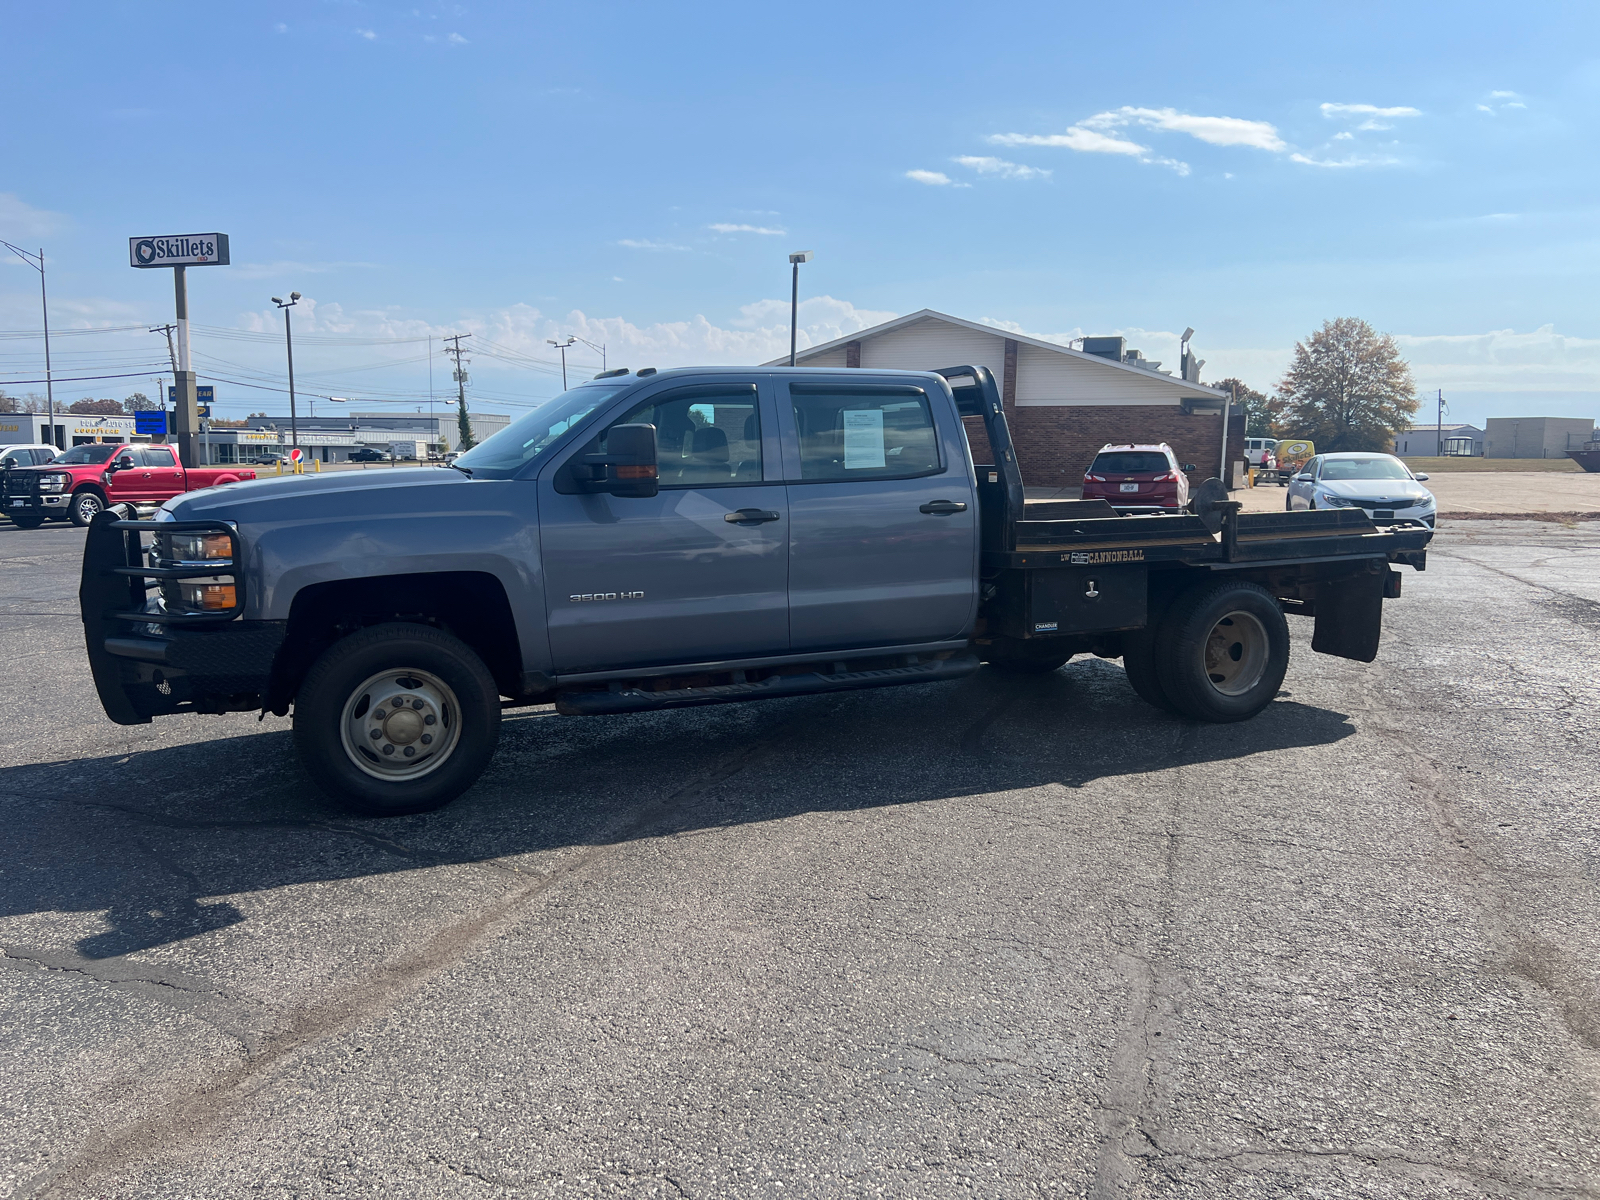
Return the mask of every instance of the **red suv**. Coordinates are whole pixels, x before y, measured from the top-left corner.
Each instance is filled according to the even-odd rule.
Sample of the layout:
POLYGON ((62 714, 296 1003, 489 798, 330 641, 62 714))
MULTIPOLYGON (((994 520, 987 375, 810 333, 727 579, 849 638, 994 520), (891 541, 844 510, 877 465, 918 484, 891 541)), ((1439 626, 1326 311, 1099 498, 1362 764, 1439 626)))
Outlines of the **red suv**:
POLYGON ((1186 472, 1196 468, 1188 464, 1180 466, 1170 446, 1164 443, 1155 445, 1107 445, 1102 448, 1085 474, 1082 492, 1082 499, 1103 499, 1120 509, 1182 509, 1189 500, 1189 486, 1186 472))

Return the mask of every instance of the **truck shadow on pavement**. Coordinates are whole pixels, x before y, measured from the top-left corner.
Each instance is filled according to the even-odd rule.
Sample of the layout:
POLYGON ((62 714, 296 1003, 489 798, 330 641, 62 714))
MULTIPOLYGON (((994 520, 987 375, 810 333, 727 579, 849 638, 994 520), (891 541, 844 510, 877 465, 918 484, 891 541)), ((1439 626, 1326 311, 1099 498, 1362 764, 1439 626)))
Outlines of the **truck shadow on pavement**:
MULTIPOLYGON (((0 883, 0 914, 104 913, 105 929, 77 940, 76 953, 91 960, 120 956, 239 924, 247 916, 229 897, 305 884, 504 859, 648 837, 681 835, 824 812, 852 812, 1044 789, 1038 796, 1007 796, 1020 813, 1044 809, 1118 833, 1113 805, 1078 806, 1071 793, 1100 781, 1339 743, 1357 732, 1346 715, 1282 698, 1251 722, 1207 727, 1160 714, 1135 698, 1117 665, 1081 659, 1049 676, 1017 679, 986 670, 960 683, 574 721, 541 709, 507 714, 497 759, 476 787, 442 812, 385 820, 351 818, 325 801, 302 769, 283 729, 125 755, 0 769, 0 799, 10 852, 0 883)), ((549 868, 534 859, 524 867, 536 875, 549 868)))

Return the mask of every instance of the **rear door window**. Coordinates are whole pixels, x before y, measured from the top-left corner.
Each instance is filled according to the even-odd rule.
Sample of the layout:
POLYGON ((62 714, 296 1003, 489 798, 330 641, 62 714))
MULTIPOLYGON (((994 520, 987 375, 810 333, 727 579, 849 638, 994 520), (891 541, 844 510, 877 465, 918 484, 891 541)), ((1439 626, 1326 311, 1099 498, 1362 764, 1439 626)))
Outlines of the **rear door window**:
POLYGON ((140 450, 145 467, 161 467, 170 468, 175 466, 171 448, 164 446, 146 446, 140 450))
POLYGON ((801 478, 806 481, 843 481, 904 478, 936 473, 941 469, 936 431, 927 395, 912 389, 853 389, 848 385, 792 385, 790 393, 799 446, 801 478))

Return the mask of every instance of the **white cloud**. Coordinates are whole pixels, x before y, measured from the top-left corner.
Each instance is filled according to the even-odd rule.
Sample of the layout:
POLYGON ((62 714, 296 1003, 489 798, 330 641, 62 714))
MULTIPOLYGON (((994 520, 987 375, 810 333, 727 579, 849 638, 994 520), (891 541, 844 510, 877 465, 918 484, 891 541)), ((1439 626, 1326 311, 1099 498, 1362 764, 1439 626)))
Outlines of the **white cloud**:
POLYGON ((1420 387, 1444 387, 1448 400, 1450 388, 1483 392, 1523 393, 1530 392, 1600 392, 1600 338, 1579 338, 1559 334, 1551 323, 1524 334, 1508 329, 1461 335, 1395 335, 1420 387))
POLYGON ((953 182, 948 175, 941 172, 919 169, 905 171, 905 176, 913 181, 932 186, 950 186, 953 182))
POLYGON ((1401 161, 1393 157, 1367 157, 1353 156, 1342 159, 1320 159, 1297 152, 1290 155, 1290 160, 1296 163, 1322 168, 1337 169, 1396 165, 1401 161))
POLYGON ((356 29, 355 32, 364 39, 369 40, 376 40, 377 36, 376 32, 370 29, 356 29))
POLYGON ((0 193, 0 237, 30 236, 35 237, 47 235, 54 232, 64 224, 65 219, 62 215, 29 206, 13 193, 0 193))
POLYGON ((458 33, 453 32, 448 35, 447 40, 450 44, 463 45, 469 44, 468 40, 458 33))
POLYGON ((1033 135, 1012 133, 990 135, 986 140, 995 145, 1059 147, 1087 153, 1110 153, 1142 158, 1151 153, 1149 148, 1128 140, 1114 137, 1075 125, 1063 134, 1033 135))
POLYGON ((275 25, 275 32, 281 34, 287 33, 289 27, 284 23, 280 22, 275 25))
POLYGON ((674 243, 648 239, 633 239, 620 239, 617 244, 627 248, 654 251, 689 251, 689 247, 674 243))
POLYGON ((1342 131, 1336 134, 1335 133, 1333 140, 1354 140, 1354 134, 1348 131, 1342 131))
POLYGON ((1502 111, 1514 109, 1526 109, 1527 105, 1519 93, 1507 90, 1495 90, 1488 94, 1488 103, 1479 103, 1475 105, 1476 110, 1493 115, 1497 115, 1502 111))
POLYGON ((1051 171, 1006 161, 992 156, 968 156, 957 156, 952 160, 983 175, 996 175, 1002 178, 1023 180, 1047 178, 1051 175, 1051 171))
POLYGON ((1058 147, 1085 153, 1108 153, 1133 157, 1144 163, 1170 167, 1180 175, 1189 175, 1189 165, 1178 160, 1154 155, 1148 147, 1077 125, 1060 134, 1032 135, 1011 133, 990 135, 986 140, 995 145, 1058 147))
POLYGON ((1422 115, 1420 110, 1409 106, 1400 106, 1384 107, 1366 104, 1324 103, 1319 106, 1323 116, 1330 119, 1342 116, 1359 116, 1393 118, 1413 117, 1422 115))
POLYGON ((1093 129, 1113 129, 1135 123, 1150 129, 1183 133, 1213 145, 1226 146, 1243 146, 1277 152, 1286 148, 1275 127, 1268 122, 1230 117, 1215 117, 1184 113, 1171 108, 1156 109, 1125 106, 1119 109, 1100 113, 1081 121, 1080 125, 1093 129))
POLYGON ((736 223, 714 223, 706 227, 716 232, 725 234, 740 233, 750 233, 768 236, 786 236, 788 231, 782 228, 760 226, 736 223))

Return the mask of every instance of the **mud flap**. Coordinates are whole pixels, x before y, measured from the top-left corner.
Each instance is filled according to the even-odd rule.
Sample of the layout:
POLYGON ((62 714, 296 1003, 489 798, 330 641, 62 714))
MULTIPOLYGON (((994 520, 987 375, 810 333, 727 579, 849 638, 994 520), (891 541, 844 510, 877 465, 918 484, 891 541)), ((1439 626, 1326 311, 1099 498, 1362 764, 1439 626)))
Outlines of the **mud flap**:
POLYGON ((1385 568, 1318 585, 1315 603, 1315 620, 1312 647, 1316 652, 1363 662, 1372 662, 1376 658, 1381 638, 1383 598, 1389 594, 1398 595, 1398 574, 1385 568))

